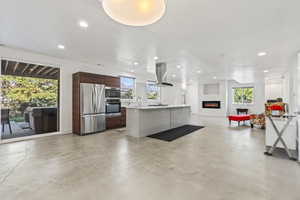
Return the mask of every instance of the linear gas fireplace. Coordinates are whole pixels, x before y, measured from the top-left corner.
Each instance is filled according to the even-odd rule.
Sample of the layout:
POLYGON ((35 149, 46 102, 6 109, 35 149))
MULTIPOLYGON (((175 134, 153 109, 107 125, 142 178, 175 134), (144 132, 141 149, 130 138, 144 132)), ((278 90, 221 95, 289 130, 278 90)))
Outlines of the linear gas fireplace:
POLYGON ((221 107, 221 102, 219 101, 202 101, 202 108, 215 109, 220 109, 221 107))

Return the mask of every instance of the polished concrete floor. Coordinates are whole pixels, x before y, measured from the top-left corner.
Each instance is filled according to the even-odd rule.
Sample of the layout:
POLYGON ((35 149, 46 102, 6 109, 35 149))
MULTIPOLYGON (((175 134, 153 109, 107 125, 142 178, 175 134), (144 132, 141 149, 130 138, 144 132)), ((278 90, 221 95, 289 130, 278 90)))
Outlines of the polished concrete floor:
POLYGON ((258 128, 252 130, 248 127, 229 127, 225 119, 218 118, 202 120, 203 118, 194 115, 193 120, 194 124, 206 125, 205 128, 171 142, 166 142, 149 138, 137 139, 125 136, 125 131, 119 130, 108 131, 103 133, 82 137, 71 135, 55 136, 20 142, 0 145, 0 200, 46 200, 50 199, 57 200, 63 199, 82 200, 116 200, 121 199, 136 200, 169 200, 191 200, 195 199, 220 200, 300 200, 300 165, 281 156, 277 157, 268 157, 264 155, 264 132, 258 128))

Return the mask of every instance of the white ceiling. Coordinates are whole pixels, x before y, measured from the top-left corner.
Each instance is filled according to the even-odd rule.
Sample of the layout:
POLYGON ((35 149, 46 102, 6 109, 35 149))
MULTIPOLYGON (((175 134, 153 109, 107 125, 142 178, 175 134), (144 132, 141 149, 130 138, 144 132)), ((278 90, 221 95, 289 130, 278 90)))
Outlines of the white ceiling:
POLYGON ((101 4, 98 0, 28 0, 24 1, 16 0, 1 0, 0 25, 0 42, 6 45, 27 49, 53 56, 95 64, 102 63, 106 67, 117 67, 124 71, 134 68, 137 73, 145 73, 146 68, 154 65, 153 57, 158 56, 160 61, 167 61, 169 74, 176 74, 177 78, 182 77, 190 79, 190 77, 211 78, 215 76, 219 79, 235 79, 241 82, 250 82, 255 80, 254 78, 264 76, 263 70, 268 69, 270 74, 285 72, 291 63, 292 58, 300 48, 300 0, 229 0, 225 1, 215 0, 168 0, 166 14, 158 23, 144 27, 130 27, 119 24, 110 19, 103 11, 101 4), (90 24, 85 31, 77 25, 79 20, 85 20, 90 24), (65 45, 66 49, 62 51, 56 48, 59 43, 65 45), (268 52, 267 56, 258 57, 257 53, 263 51, 268 52), (176 68, 177 64, 182 66, 181 71, 176 68), (139 62, 138 66, 131 65, 135 61, 139 62), (201 75, 195 72, 201 70, 201 75), (104 63, 113 63, 108 66, 104 63))

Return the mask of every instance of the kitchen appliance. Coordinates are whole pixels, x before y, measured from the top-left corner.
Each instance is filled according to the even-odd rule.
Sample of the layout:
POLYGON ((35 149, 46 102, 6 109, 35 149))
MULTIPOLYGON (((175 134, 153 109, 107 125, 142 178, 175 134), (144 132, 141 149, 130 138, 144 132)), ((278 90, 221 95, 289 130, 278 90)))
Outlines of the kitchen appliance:
POLYGON ((120 99, 106 99, 106 105, 105 103, 106 111, 106 115, 117 115, 121 114, 121 103, 120 99))
POLYGON ((106 129, 105 104, 105 86, 103 85, 97 84, 81 83, 80 86, 80 96, 81 102, 80 106, 81 126, 81 130, 80 134, 83 135, 97 132, 102 131, 106 129))
POLYGON ((107 87, 105 89, 105 98, 121 98, 121 93, 119 88, 115 88, 107 87))
POLYGON ((161 87, 168 86, 173 86, 173 84, 167 82, 167 64, 165 63, 156 63, 156 73, 157 81, 157 85, 161 87))

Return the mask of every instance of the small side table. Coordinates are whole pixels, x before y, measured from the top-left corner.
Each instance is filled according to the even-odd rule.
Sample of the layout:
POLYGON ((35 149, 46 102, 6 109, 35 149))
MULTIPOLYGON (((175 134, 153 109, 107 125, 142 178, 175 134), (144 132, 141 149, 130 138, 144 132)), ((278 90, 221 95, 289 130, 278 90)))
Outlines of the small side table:
POLYGON ((244 108, 239 108, 235 109, 237 110, 237 114, 238 116, 241 112, 242 113, 246 115, 248 114, 248 109, 244 108))
POLYGON ((267 116, 271 123, 271 124, 275 131, 278 137, 275 141, 271 148, 268 150, 266 150, 264 154, 267 155, 272 156, 273 153, 275 149, 279 142, 282 144, 290 160, 298 161, 297 160, 297 159, 292 156, 292 154, 288 148, 282 136, 284 136, 283 135, 288 127, 295 116, 285 115, 287 116, 282 116, 287 119, 284 126, 283 127, 279 132, 279 130, 274 122, 273 117, 271 116, 267 116))

